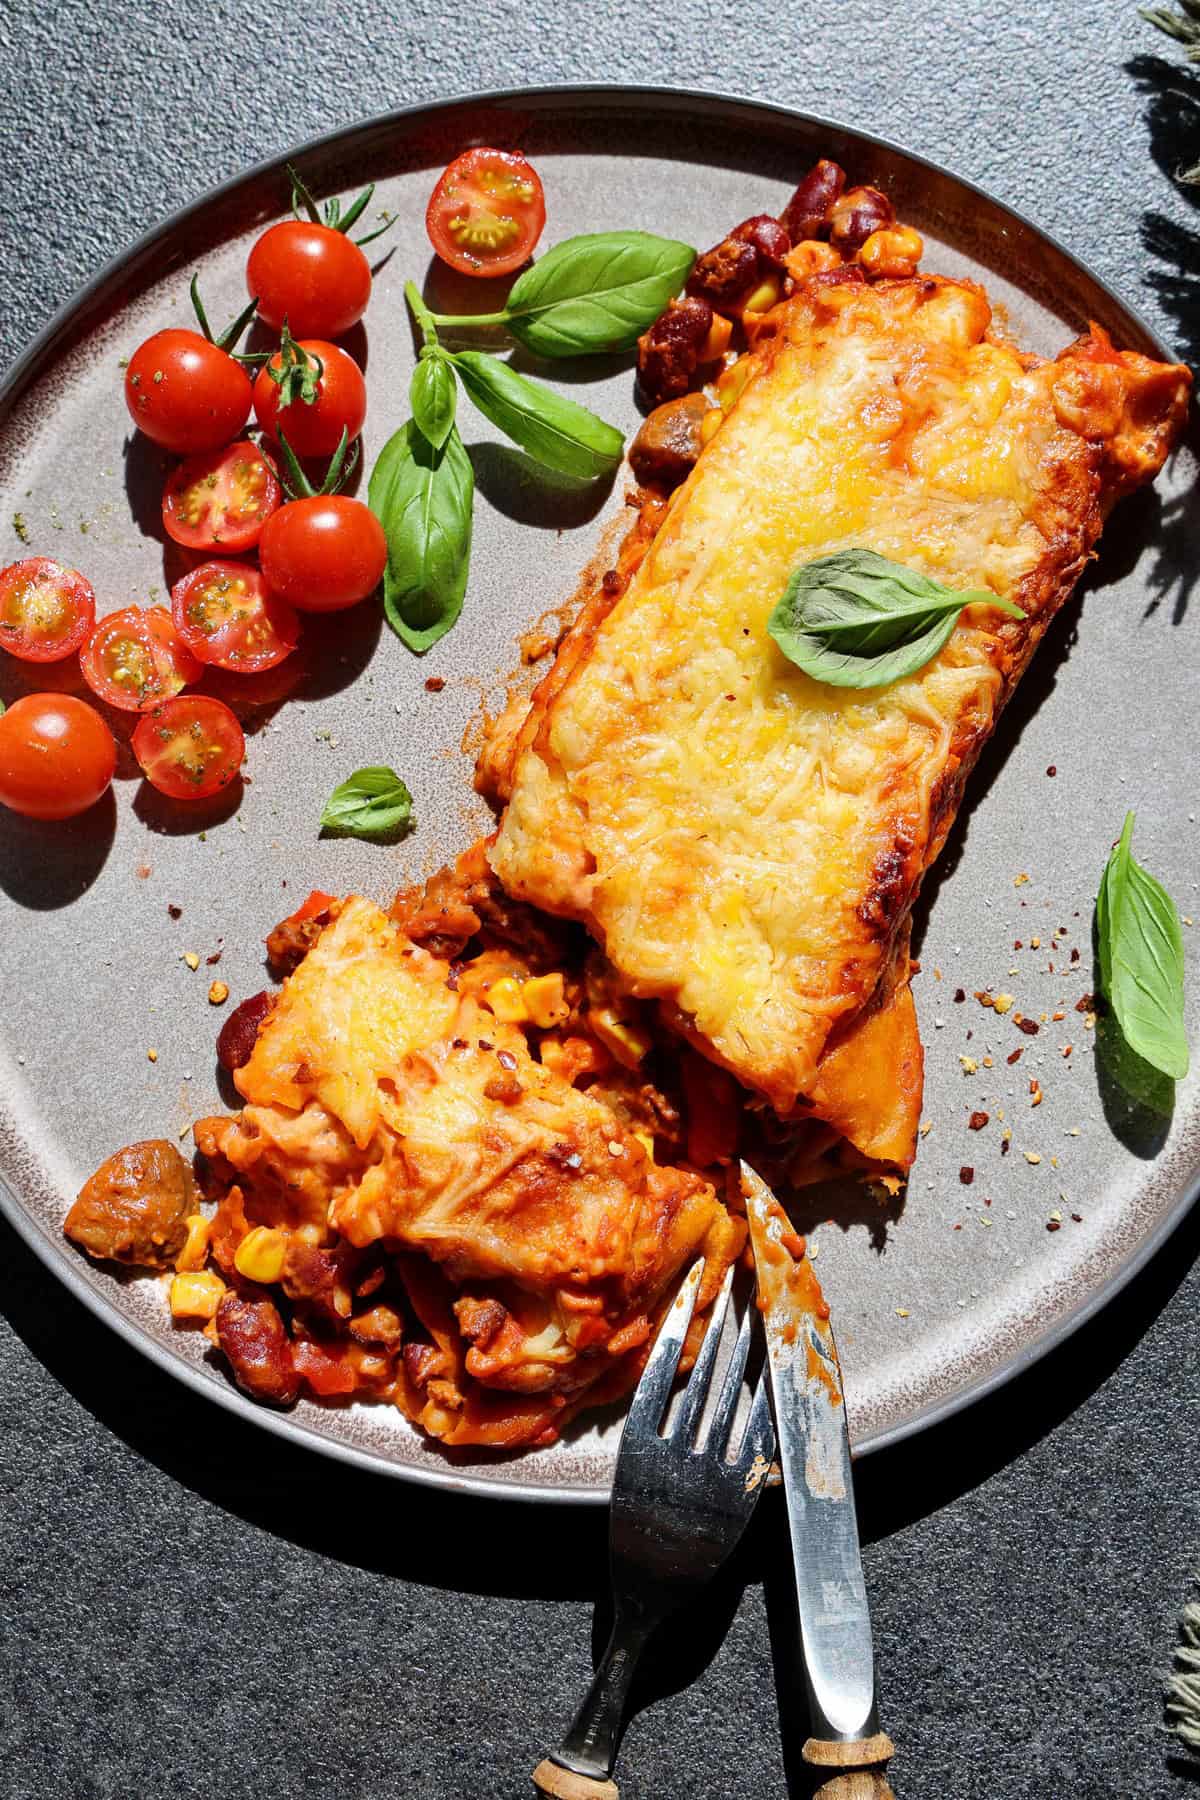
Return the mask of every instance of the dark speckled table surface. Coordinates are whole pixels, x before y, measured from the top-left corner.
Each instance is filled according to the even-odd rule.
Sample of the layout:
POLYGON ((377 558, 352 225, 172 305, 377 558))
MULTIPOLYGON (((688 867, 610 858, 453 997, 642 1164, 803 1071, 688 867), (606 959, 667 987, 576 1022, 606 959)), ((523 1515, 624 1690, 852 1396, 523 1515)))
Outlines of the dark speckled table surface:
MULTIPOLYGON (((0 1793, 8 1800, 199 1800, 520 1796, 589 1676, 605 1562, 603 1518, 448 1499, 315 1460, 255 1432, 172 1383, 86 1314, 3 1229, 0 1346, 0 1793)), ((1200 156, 1198 94, 1128 0, 974 8, 933 0, 911 10, 852 0, 780 7, 761 0, 597 0, 594 6, 383 4, 189 7, 177 0, 66 0, 0 11, 1 143, 0 355, 10 359, 92 270, 160 216, 262 156, 394 104, 526 81, 634 79, 762 94, 896 137, 987 186, 1088 259, 1187 356, 1200 341, 1196 212, 1172 173, 1200 156)), ((1200 1547, 1200 1462, 1196 1448, 1200 1219, 1192 1219, 1126 1293, 1062 1350, 972 1413, 860 1468, 859 1487, 887 1723, 901 1749, 893 1771, 900 1800, 1176 1796, 1190 1780, 1161 1724, 1162 1681, 1200 1547)), ((768 1503, 728 1576, 661 1639, 638 1692, 621 1765, 625 1800, 799 1794, 795 1771, 803 1722, 795 1691, 774 1681, 770 1628, 781 1617, 781 1517, 768 1503)), ((0 954, 0 999, 12 1006, 20 976, 0 954)))

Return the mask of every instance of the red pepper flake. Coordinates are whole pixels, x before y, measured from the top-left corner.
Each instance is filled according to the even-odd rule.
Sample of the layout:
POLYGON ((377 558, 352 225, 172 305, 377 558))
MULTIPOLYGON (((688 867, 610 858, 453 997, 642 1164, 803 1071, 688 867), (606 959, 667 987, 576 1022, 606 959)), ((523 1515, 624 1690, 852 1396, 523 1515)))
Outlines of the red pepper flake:
POLYGON ((1009 1153, 1010 1145, 1010 1140, 1007 1138, 1002 1138, 1000 1149, 1001 1156, 1005 1156, 1009 1153))
POLYGON ((1061 1221, 1052 1219, 1047 1221, 1046 1228, 1048 1232, 1056 1232, 1061 1229, 1061 1221))
POLYGON ((989 1115, 986 1111, 978 1110, 971 1113, 968 1123, 968 1128, 973 1131, 978 1131, 984 1128, 989 1122, 989 1115))
POLYGON ((501 1049, 497 1054, 497 1059, 501 1066, 510 1071, 517 1069, 517 1059, 511 1052, 505 1049, 501 1049))
POLYGON ((1095 998, 1094 994, 1088 993, 1081 996, 1075 1005, 1075 1010, 1080 1013, 1087 1013, 1095 1011, 1095 998))
POLYGON ((1007 1056, 1006 1061, 1010 1066, 1016 1063, 1020 1058, 1023 1053, 1023 1046, 1019 1046, 1007 1056))
POLYGON ((150 866, 142 865, 137 868, 135 872, 138 879, 144 880, 149 878, 152 872, 150 866))
POLYGON ((1073 964, 1077 964, 1080 959, 1080 950, 1075 946, 1071 951, 1070 956, 1070 962, 1073 964))
POLYGON ((961 1223, 955 1223, 953 1227, 953 1231, 961 1231, 962 1227, 961 1223))
POLYGON ((494 1047, 492 1042, 481 1038, 478 1041, 478 1050, 485 1052, 491 1052, 494 1047))
POLYGON ((466 1050, 469 1046, 467 1040, 456 1037, 452 1042, 452 1047, 457 1050, 466 1050))
POLYGON ((965 1002, 966 995, 964 989, 960 987, 955 992, 953 997, 954 1003, 961 1003, 965 1002))
POLYGON ((174 920, 181 919, 183 910, 181 906, 173 903, 168 903, 167 909, 169 916, 174 920))
POLYGON ((1073 1044, 1068 1044, 1063 1047, 1062 1054, 1065 1059, 1073 1053, 1073 1044))
POLYGON ((1050 764, 1046 770, 1046 775, 1052 778, 1057 775, 1057 770, 1056 765, 1050 764))
POLYGON ((959 1176, 960 1182, 964 1185, 968 1186, 972 1184, 974 1180, 975 1172, 974 1167, 967 1165, 960 1167, 959 1176))
POLYGON ((214 966, 220 962, 222 953, 219 949, 215 952, 207 956, 205 960, 207 966, 214 966))
POLYGON ((983 1203, 985 1207, 991 1207, 992 1203, 991 1197, 984 1197, 983 1203))
POLYGON ((1082 1215, 1077 1212, 1072 1212, 1071 1217, 1073 1222, 1080 1223, 1082 1222, 1082 1215))
POLYGON ((1059 1008, 1052 1015, 1053 1022, 1060 1022, 1065 1019, 1065 1012, 1059 1008))
POLYGON ((1023 940, 1018 939, 1014 940, 1013 947, 1014 952, 1019 951, 1023 948, 1023 940))
POLYGON ((1021 1031, 1027 1035, 1037 1035, 1040 1029, 1038 1022, 1032 1019, 1018 1015, 1014 1015, 1014 1022, 1021 1031))
POLYGON ((426 692, 433 693, 439 693, 444 690, 446 683, 444 678, 437 676, 431 676, 426 679, 424 684, 426 692))

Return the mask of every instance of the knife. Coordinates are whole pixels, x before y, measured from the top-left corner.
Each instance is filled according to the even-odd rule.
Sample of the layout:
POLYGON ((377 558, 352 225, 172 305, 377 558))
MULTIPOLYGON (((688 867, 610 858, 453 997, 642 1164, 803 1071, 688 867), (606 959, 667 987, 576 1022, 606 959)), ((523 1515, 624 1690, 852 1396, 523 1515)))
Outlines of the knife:
POLYGON ((874 1654, 858 1536, 842 1378, 827 1307, 803 1245, 769 1187, 744 1160, 740 1167, 756 1267, 760 1308, 764 1319, 777 1444, 789 1521, 810 1731, 802 1752, 804 1760, 827 1775, 813 1800, 894 1800, 884 1772, 894 1746, 879 1727, 876 1709, 874 1654))

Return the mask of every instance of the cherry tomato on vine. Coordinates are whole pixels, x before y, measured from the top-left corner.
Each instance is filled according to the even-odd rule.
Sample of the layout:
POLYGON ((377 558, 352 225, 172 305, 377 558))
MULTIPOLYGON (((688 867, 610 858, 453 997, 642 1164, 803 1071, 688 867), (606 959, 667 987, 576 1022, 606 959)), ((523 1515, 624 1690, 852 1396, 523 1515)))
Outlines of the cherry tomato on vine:
POLYGON ((160 446, 182 455, 216 448, 239 436, 251 410, 252 388, 246 371, 227 351, 192 329, 165 329, 147 339, 132 355, 125 373, 125 397, 130 416, 140 431, 160 446))
POLYGON ((241 728, 233 712, 220 701, 200 694, 167 699, 139 722, 132 739, 133 752, 149 783, 168 797, 185 800, 207 798, 223 789, 236 775, 244 759, 245 743, 241 728))
POLYGON ((130 607, 108 615, 98 623, 80 653, 81 669, 90 688, 104 701, 125 711, 145 711, 179 692, 186 685, 199 679, 203 669, 176 631, 169 612, 159 606, 143 609, 130 607))
POLYGON ((292 652, 299 639, 299 621, 286 599, 270 592, 262 574, 252 566, 227 560, 203 563, 174 585, 171 598, 171 617, 182 641, 200 662, 240 673, 255 673, 274 667, 292 652))
POLYGON ((426 228, 435 252, 450 266, 469 276, 497 276, 514 272, 530 257, 545 225, 545 201, 541 180, 530 164, 517 152, 475 147, 456 158, 441 175, 427 207, 426 228))
POLYGON ((378 519, 362 501, 336 494, 302 498, 284 505, 268 522, 259 546, 261 569, 269 587, 301 611, 318 612, 342 610, 368 597, 382 577, 387 561, 387 541, 378 519))
POLYGON ((302 459, 329 457, 336 450, 344 430, 351 441, 360 434, 367 408, 365 381, 358 366, 344 350, 322 339, 306 339, 296 344, 286 338, 284 347, 260 370, 254 385, 254 408, 259 425, 274 438, 281 426, 295 454, 302 459), (290 376, 282 386, 270 375, 272 369, 290 376), (289 363, 293 349, 300 353, 300 362, 289 363), (306 384, 314 397, 306 399, 301 396, 306 384))
POLYGON ((116 765, 116 744, 109 726, 92 707, 71 695, 31 694, 16 700, 0 718, 0 804, 31 818, 51 821, 73 817, 91 806, 108 790, 116 765))
POLYGON ((345 334, 362 318, 370 297, 372 281, 369 263, 361 248, 340 230, 309 220, 288 220, 270 227, 252 248, 247 265, 247 290, 258 299, 258 316, 268 325, 280 330, 285 322, 298 338, 332 339, 345 334))
POLYGON ((0 648, 25 661, 45 663, 61 660, 79 648, 94 627, 96 596, 84 576, 51 558, 31 556, 0 570, 0 648))
POLYGON ((264 524, 280 503, 281 491, 274 469, 255 444, 245 438, 222 449, 202 453, 181 463, 166 480, 162 503, 163 525, 170 538, 190 549, 242 551, 256 544, 264 524))

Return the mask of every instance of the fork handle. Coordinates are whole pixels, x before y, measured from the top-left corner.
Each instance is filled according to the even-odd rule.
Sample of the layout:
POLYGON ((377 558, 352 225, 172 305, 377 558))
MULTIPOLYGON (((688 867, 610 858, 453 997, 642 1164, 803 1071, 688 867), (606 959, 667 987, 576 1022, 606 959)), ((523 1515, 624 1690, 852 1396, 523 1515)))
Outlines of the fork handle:
POLYGON ((802 1748, 803 1761, 817 1768, 830 1770, 829 1776, 814 1792, 811 1800, 895 1800, 886 1776, 886 1765, 894 1752, 894 1746, 885 1733, 877 1733, 871 1738, 843 1741, 810 1738, 802 1748))
POLYGON ((588 1691, 558 1751, 534 1770, 533 1781, 539 1792, 559 1800, 618 1800, 618 1786, 611 1780, 625 1704, 641 1650, 655 1622, 635 1612, 618 1610, 609 1642, 588 1691))

